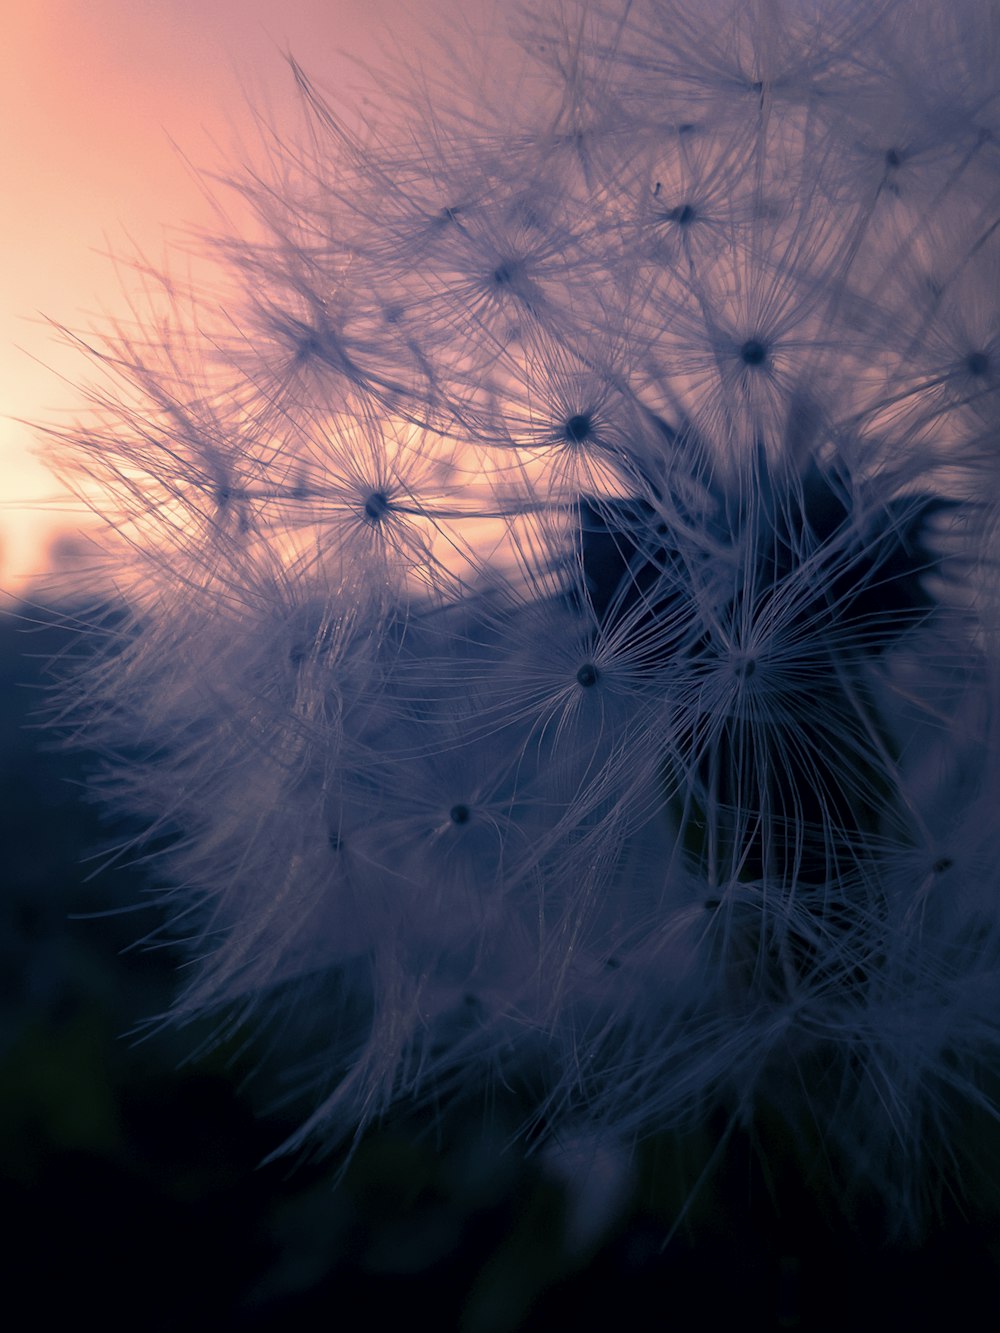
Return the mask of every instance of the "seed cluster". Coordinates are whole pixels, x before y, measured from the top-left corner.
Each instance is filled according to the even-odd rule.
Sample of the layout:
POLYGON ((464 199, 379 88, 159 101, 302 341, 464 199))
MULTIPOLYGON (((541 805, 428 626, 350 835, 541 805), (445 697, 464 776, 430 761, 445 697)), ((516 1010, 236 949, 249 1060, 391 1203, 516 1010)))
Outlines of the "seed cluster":
POLYGON ((118 337, 104 359, 126 385, 102 401, 103 419, 65 441, 67 465, 98 485, 128 610, 74 696, 88 736, 107 742, 111 792, 174 842, 159 862, 172 931, 191 955, 176 1018, 211 1012, 310 1034, 297 1077, 310 1106, 301 1138, 343 1135, 403 1100, 440 1098, 477 1080, 535 1089, 525 1120, 540 1134, 577 1126, 616 1141, 695 1124, 719 1109, 742 1124, 764 1109, 907 1217, 917 1214, 935 1155, 950 1152, 950 1108, 982 1093, 1000 1051, 1000 748, 995 564, 1000 461, 1000 110, 994 78, 1000 23, 988 2, 638 0, 523 21, 525 64, 464 92, 460 70, 437 101, 415 92, 361 136, 350 134, 297 68, 312 133, 241 183, 268 234, 225 243, 234 296, 206 299, 165 333, 118 337))

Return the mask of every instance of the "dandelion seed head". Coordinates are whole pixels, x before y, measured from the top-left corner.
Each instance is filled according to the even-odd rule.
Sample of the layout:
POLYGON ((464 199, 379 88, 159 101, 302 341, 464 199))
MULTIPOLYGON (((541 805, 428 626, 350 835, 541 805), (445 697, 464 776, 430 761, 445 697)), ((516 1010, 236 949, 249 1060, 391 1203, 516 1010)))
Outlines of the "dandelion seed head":
POLYGON ((107 749, 109 793, 175 844, 156 854, 166 909, 190 959, 178 1019, 254 1012, 316 1050, 290 1073, 305 1107, 298 1144, 351 1139, 394 1105, 444 1105, 452 1092, 508 1080, 535 1090, 524 1132, 615 1152, 642 1135, 780 1120, 788 1144, 822 1141, 845 1199, 873 1191, 895 1224, 914 1223, 925 1183, 953 1154, 960 1101, 988 1109, 998 1063, 1000 718, 997 407, 1000 175, 993 28, 979 0, 913 3, 643 0, 603 7, 574 1, 521 18, 525 70, 483 68, 400 91, 400 104, 355 136, 297 70, 312 128, 299 145, 276 137, 270 162, 240 186, 266 237, 222 245, 236 295, 110 338, 100 360, 122 386, 97 395, 98 423, 67 434, 65 463, 104 512, 127 610, 74 690, 85 730, 107 749))

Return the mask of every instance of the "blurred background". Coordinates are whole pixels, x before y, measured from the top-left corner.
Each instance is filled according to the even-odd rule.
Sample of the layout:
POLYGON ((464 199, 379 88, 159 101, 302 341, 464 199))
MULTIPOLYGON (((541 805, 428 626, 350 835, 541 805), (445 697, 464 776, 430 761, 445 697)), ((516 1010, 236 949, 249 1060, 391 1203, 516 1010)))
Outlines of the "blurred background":
POLYGON ((130 302, 142 300, 142 279, 129 262, 138 256, 158 271, 197 229, 219 230, 218 202, 231 209, 234 197, 221 190, 212 201, 204 173, 230 170, 261 149, 257 115, 294 130, 300 123, 298 98, 285 56, 292 53, 345 114, 369 115, 380 94, 372 67, 436 61, 432 33, 455 37, 466 27, 486 33, 499 25, 492 0, 280 0, 32 0, 4 6, 4 38, 0 48, 0 364, 0 591, 20 595, 44 568, 73 561, 86 514, 67 504, 61 488, 34 453, 40 424, 67 424, 80 409, 80 382, 91 376, 86 357, 57 327, 84 336, 130 314, 130 302))
MULTIPOLYGON (((0 846, 0 1179, 9 1308, 30 1301, 33 1319, 88 1315, 107 1329, 371 1327, 422 1310, 430 1328, 478 1333, 573 1328, 680 1329, 731 1320, 740 1328, 880 1328, 887 1320, 953 1324, 995 1292, 1000 1263, 1000 1210, 990 1188, 960 1203, 945 1196, 939 1221, 917 1241, 887 1244, 875 1212, 832 1216, 823 1192, 761 1124, 733 1133, 709 1123, 699 1135, 645 1144, 630 1162, 577 1145, 561 1157, 512 1146, 518 1097, 496 1092, 484 1117, 478 1089, 449 1116, 405 1115, 368 1133, 352 1157, 266 1159, 297 1125, 293 1107, 282 1113, 242 1031, 214 1044, 207 1033, 149 1033, 145 1025, 167 1007, 177 978, 175 957, 137 943, 157 924, 146 867, 128 853, 129 826, 106 819, 84 794, 99 758, 66 750, 46 723, 59 664, 88 651, 73 607, 53 605, 51 575, 85 557, 88 521, 32 452, 38 423, 67 424, 78 414, 87 358, 51 321, 80 336, 128 313, 143 287, 128 258, 139 253, 156 269, 188 228, 214 227, 217 215, 196 169, 228 166, 258 136, 252 106, 276 122, 298 123, 297 97, 283 54, 294 53, 320 87, 365 105, 378 91, 365 65, 399 53, 433 61, 432 31, 493 25, 494 5, 463 0, 141 0, 34 0, 8 9, 0 60, 0 180, 0 591, 0 846)), ((983 1179, 997 1179, 998 1137, 982 1128, 983 1179)))

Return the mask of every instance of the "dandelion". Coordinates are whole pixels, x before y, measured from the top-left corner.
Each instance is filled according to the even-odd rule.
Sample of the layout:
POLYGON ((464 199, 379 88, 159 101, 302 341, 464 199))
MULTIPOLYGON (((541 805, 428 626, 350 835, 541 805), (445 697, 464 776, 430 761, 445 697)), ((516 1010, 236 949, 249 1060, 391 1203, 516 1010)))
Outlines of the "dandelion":
POLYGON ((397 1104, 428 1103, 500 1080, 532 1089, 525 1131, 614 1157, 644 1136, 777 1116, 809 1171, 830 1158, 844 1198, 874 1193, 894 1225, 916 1225, 959 1148, 961 1106, 988 1107, 1000 1053, 1000 767, 997 557, 1000 186, 995 78, 982 53, 1000 32, 989 4, 746 3, 638 0, 618 8, 569 4, 523 24, 531 92, 516 106, 408 103, 416 126, 351 136, 298 70, 312 126, 307 148, 275 151, 275 184, 246 183, 270 240, 225 242, 238 296, 161 339, 118 336, 103 358, 128 387, 100 399, 104 419, 63 441, 63 462, 106 515, 128 615, 73 688, 85 735, 108 746, 108 791, 174 842, 156 852, 170 932, 190 958, 175 1017, 270 1025, 298 1052, 286 1077, 307 1106, 297 1143, 339 1143, 397 1104))

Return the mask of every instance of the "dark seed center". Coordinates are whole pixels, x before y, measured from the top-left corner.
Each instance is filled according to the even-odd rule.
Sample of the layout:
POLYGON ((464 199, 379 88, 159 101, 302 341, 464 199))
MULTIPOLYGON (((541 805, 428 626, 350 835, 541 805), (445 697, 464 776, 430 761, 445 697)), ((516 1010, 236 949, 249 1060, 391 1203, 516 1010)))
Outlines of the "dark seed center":
POLYGON ((364 505, 364 513, 366 518, 373 523, 379 522, 387 512, 390 506, 388 497, 383 491, 374 491, 367 498, 364 505))
POLYGON ((752 338, 745 341, 740 348, 739 353, 741 360, 748 366, 754 367, 759 366, 767 360, 767 346, 757 338, 752 338))
POLYGON ((670 209, 665 215, 667 220, 673 222, 682 227, 689 225, 696 218, 696 210, 691 204, 683 204, 670 209))
POLYGON ((976 377, 985 376, 989 369, 989 357, 987 353, 982 351, 974 351, 967 356, 966 364, 966 368, 969 374, 976 377))
POLYGON ((583 443, 592 433, 592 423, 590 415, 585 413, 572 414, 566 421, 563 428, 565 438, 572 443, 583 443))

